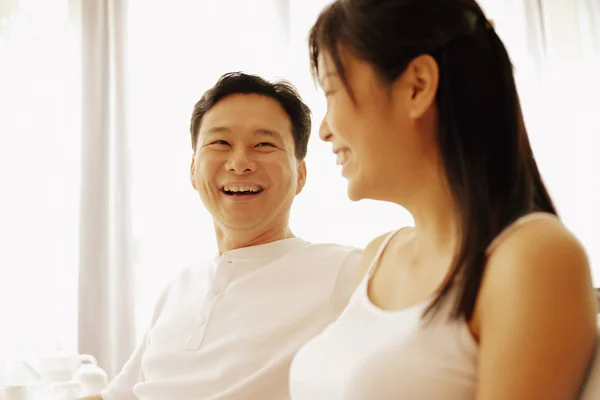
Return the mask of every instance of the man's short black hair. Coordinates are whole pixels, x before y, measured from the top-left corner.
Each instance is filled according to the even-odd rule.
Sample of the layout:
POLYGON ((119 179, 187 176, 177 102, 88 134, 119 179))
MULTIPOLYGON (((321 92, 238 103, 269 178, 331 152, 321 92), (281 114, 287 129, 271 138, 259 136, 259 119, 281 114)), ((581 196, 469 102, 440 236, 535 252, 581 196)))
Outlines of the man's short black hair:
POLYGON ((233 72, 222 75, 214 86, 205 92, 199 101, 195 104, 191 120, 190 127, 192 146, 195 152, 197 143, 199 131, 203 116, 222 99, 228 96, 236 94, 257 94, 271 98, 279 102, 291 120, 293 138, 295 145, 295 154, 297 159, 301 160, 305 158, 311 130, 311 115, 309 107, 302 100, 297 90, 291 83, 282 80, 275 82, 270 82, 258 76, 239 72, 233 72))

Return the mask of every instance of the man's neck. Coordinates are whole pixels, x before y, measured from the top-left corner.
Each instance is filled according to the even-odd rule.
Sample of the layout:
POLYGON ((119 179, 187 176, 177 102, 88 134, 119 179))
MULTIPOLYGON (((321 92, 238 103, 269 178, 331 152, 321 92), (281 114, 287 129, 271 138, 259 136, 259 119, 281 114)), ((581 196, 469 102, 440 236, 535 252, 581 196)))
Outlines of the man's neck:
POLYGON ((294 235, 286 224, 280 228, 276 229, 258 232, 250 230, 246 231, 234 230, 220 226, 215 225, 215 231, 219 253, 223 254, 228 251, 241 248, 260 245, 295 237, 294 235))

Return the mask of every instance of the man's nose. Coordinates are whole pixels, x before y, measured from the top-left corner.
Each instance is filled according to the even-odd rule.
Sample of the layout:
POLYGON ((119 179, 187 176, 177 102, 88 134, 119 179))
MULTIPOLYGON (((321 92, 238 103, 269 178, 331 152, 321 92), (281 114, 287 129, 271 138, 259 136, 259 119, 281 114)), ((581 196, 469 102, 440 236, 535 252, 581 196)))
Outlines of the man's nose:
POLYGON ((226 169, 230 172, 232 172, 240 175, 253 172, 256 170, 256 163, 249 154, 245 150, 239 149, 239 150, 232 152, 226 164, 226 169))
POLYGON ((327 117, 324 117, 320 125, 319 130, 319 136, 321 140, 327 142, 331 140, 332 133, 327 123, 326 118, 327 117))

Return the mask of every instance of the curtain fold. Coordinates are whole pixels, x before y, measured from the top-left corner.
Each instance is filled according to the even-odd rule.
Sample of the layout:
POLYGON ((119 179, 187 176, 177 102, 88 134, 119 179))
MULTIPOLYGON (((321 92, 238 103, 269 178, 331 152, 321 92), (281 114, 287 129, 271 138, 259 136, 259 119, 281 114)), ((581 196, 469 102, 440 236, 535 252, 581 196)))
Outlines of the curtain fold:
POLYGON ((577 0, 576 3, 578 8, 579 16, 580 35, 584 45, 584 49, 591 54, 597 61, 600 56, 600 0, 577 0))
POLYGON ((525 33, 527 45, 527 50, 531 57, 533 68, 536 72, 540 73, 542 69, 542 65, 547 52, 546 47, 546 40, 544 22, 542 11, 542 0, 537 0, 533 1, 526 1, 521 5, 524 9, 525 23, 525 33))
POLYGON ((600 89, 600 79, 597 72, 600 67, 600 54, 598 50, 600 15, 598 11, 600 4, 597 0, 564 1, 560 0, 540 0, 546 47, 546 53, 541 73, 543 85, 535 97, 537 112, 534 128, 539 158, 544 164, 541 168, 563 221, 577 236, 585 247, 589 257, 595 285, 600 283, 600 210, 598 206, 600 199, 600 180, 598 176, 600 161, 596 154, 600 144, 600 123, 597 117, 597 94, 600 89))
POLYGON ((131 250, 132 246, 130 223, 130 194, 127 117, 127 96, 125 50, 126 1, 116 0, 82 1, 82 162, 80 206, 79 309, 78 334, 79 352, 94 355, 110 377, 115 375, 127 359, 134 347, 134 290, 131 250))
POLYGON ((71 13, 68 0, 36 1, 0 0, 0 181, 2 185, 0 200, 0 388, 5 384, 18 384, 25 378, 12 368, 24 359, 34 359, 60 350, 72 352, 76 350, 77 302, 78 227, 80 147, 80 78, 79 13, 71 13))

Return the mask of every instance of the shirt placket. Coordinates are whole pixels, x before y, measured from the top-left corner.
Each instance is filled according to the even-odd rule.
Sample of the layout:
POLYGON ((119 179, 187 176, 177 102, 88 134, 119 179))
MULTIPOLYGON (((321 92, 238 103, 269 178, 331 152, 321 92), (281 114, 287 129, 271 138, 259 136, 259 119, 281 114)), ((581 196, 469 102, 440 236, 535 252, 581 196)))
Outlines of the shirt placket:
POLYGON ((213 310, 228 285, 231 281, 235 264, 234 260, 226 256, 222 256, 219 261, 213 281, 206 297, 201 311, 197 318, 194 330, 188 341, 186 348, 192 351, 199 350, 202 344, 208 324, 213 316, 213 310))

